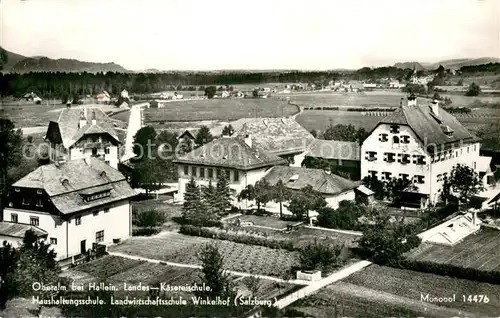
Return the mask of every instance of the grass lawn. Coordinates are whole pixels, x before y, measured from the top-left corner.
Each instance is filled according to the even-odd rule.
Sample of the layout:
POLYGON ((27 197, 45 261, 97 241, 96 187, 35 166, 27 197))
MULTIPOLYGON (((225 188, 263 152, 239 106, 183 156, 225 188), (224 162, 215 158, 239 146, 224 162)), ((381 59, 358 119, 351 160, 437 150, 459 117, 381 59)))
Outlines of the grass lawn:
POLYGON ((109 115, 109 117, 115 120, 123 122, 128 124, 130 114, 130 110, 123 110, 125 111, 117 112, 113 113, 109 115))
MULTIPOLYGON (((348 277, 338 284, 346 283, 354 286, 359 286, 363 288, 368 288, 379 292, 402 296, 417 301, 421 301, 421 294, 429 294, 434 297, 449 297, 456 294, 456 302, 443 302, 438 305, 459 309, 470 312, 483 314, 487 316, 492 316, 500 313, 500 285, 496 285, 465 280, 430 274, 398 269, 376 265, 372 265, 367 268, 348 277), (461 295, 487 295, 489 299, 489 303, 484 303, 464 302, 461 295)), ((328 287, 330 291, 334 291, 336 286, 334 284, 328 287)))
POLYGON ((492 96, 465 96, 463 92, 458 92, 456 93, 439 93, 442 98, 446 97, 451 98, 452 102, 451 106, 456 107, 469 107, 477 100, 481 101, 482 102, 495 103, 499 103, 500 101, 500 97, 492 96))
POLYGON ((134 237, 119 245, 111 247, 110 250, 123 253, 167 261, 186 264, 201 264, 197 257, 197 253, 204 243, 214 243, 219 246, 220 251, 224 257, 225 261, 225 269, 245 272, 253 274, 259 274, 279 277, 285 274, 294 265, 298 265, 298 253, 272 249, 259 246, 253 246, 226 241, 197 237, 188 236, 172 232, 163 232, 158 235, 150 237, 134 237))
POLYGON ((485 228, 476 234, 470 235, 461 242, 452 247, 432 245, 428 245, 424 248, 420 248, 414 252, 408 255, 409 258, 440 263, 445 263, 484 270, 491 270, 500 271, 500 241, 500 231, 485 228))
POLYGON ((254 225, 274 228, 278 230, 285 230, 287 229, 287 225, 296 223, 298 222, 284 221, 279 219, 279 218, 271 216, 244 215, 243 215, 229 220, 232 221, 236 221, 237 218, 240 218, 243 223, 243 221, 248 222, 252 222, 254 225))
POLYGON ((292 115, 298 111, 297 107, 289 104, 285 101, 275 98, 269 98, 267 99, 218 99, 168 102, 165 107, 156 109, 150 108, 144 110, 144 118, 146 123, 176 121, 183 121, 220 120, 234 120, 246 117, 279 117, 292 115))

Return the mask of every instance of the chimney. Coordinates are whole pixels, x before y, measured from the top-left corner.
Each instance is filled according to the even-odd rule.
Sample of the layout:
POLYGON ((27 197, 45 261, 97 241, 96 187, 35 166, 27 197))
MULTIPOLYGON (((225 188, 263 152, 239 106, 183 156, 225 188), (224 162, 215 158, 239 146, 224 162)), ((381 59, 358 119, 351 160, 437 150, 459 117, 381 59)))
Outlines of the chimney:
POLYGON ((92 125, 96 125, 96 117, 95 110, 93 110, 92 113, 92 125))
POLYGON ((400 107, 403 107, 404 102, 404 98, 401 98, 400 103, 400 107))
POLYGON ((417 99, 416 97, 413 93, 407 98, 408 102, 408 106, 417 106, 417 99))
POLYGON ((80 128, 84 127, 87 123, 87 121, 84 111, 82 110, 80 114, 79 127, 80 128))
POLYGON ((251 149, 252 147, 252 139, 250 134, 247 134, 245 137, 244 141, 246 145, 247 144, 251 149))
POLYGON ((433 113, 435 116, 439 116, 439 103, 435 98, 431 103, 431 109, 433 113))

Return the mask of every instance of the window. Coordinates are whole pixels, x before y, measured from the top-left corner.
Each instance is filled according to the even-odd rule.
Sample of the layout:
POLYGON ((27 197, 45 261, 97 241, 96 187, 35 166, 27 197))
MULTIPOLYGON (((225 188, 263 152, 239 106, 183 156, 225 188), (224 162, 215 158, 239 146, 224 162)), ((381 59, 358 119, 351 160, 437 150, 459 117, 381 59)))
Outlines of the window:
POLYGON ((458 151, 456 151, 456 157, 458 157, 458 151))
POLYGON ((384 161, 390 163, 395 162, 395 154, 393 153, 384 153, 384 161))
POLYGON ((36 200, 36 206, 39 207, 43 207, 43 203, 42 199, 38 198, 36 200))
POLYGON ((22 200, 22 205, 30 205, 30 199, 23 197, 22 200))
POLYGON ((490 175, 488 176, 487 177, 487 184, 490 185, 495 185, 496 181, 495 183, 495 176, 491 175, 490 175))
POLYGON ((234 182, 238 182, 239 180, 239 171, 235 170, 234 169, 233 174, 234 182))
POLYGON ((184 167, 184 175, 187 176, 189 175, 189 166, 188 165, 184 165, 183 169, 184 167))
POLYGON ((57 245, 57 238, 50 238, 50 244, 53 245, 57 245))
POLYGON ((107 147, 105 149, 105 154, 110 154, 110 149, 111 148, 107 147))
POLYGON ((439 174, 435 177, 437 177, 437 182, 442 182, 443 180, 443 175, 441 174, 439 174))
POLYGON ((390 180, 392 175, 392 173, 388 172, 382 172, 382 180, 390 180))
POLYGON ((394 134, 397 133, 401 132, 400 131, 400 127, 397 125, 391 125, 390 128, 390 132, 394 134))
POLYGON ((476 162, 474 162, 473 164, 473 168, 475 171, 476 167, 476 162))
POLYGON ((399 142, 399 137, 397 136, 393 136, 393 143, 395 143, 399 144, 400 140, 399 142))
POLYGON ((407 174, 399 174, 399 178, 405 181, 409 179, 409 175, 407 174))
POLYGON ((109 160, 105 160, 105 163, 109 165, 110 163, 110 161, 109 160))
POLYGON ((38 191, 37 189, 37 194, 41 195, 43 192, 43 191, 39 189, 38 191))
POLYGON ((402 164, 407 164, 411 163, 410 159, 410 155, 408 154, 398 154, 398 162, 400 162, 402 164))
POLYGON ((200 176, 201 178, 205 178, 205 169, 202 167, 200 167, 200 176))
POLYGON ((30 224, 34 226, 39 226, 39 218, 37 217, 30 217, 30 224))
POLYGON ((11 214, 11 222, 16 223, 18 222, 18 215, 16 214, 11 214))
POLYGON ((16 191, 14 192, 20 192, 20 189, 18 188, 13 189, 16 191))
POLYGON ((467 147, 467 153, 471 152, 470 151, 470 147, 467 147))
POLYGON ((99 215, 99 211, 97 210, 95 211, 93 211, 93 216, 98 216, 99 215))
POLYGON ((424 176, 420 175, 415 175, 413 179, 414 179, 413 181, 414 183, 423 184, 424 182, 424 176))
POLYGON ((368 172, 372 178, 377 178, 378 176, 378 172, 376 171, 368 171, 368 172))
POLYGON ((379 141, 383 142, 387 142, 388 140, 388 135, 386 134, 379 134, 379 141))
POLYGON ((108 213, 110 209, 108 208, 104 208, 104 213, 108 213))
POLYGON ((399 138, 401 138, 400 141, 401 143, 408 144, 410 143, 410 136, 404 135, 403 135, 399 138))
POLYGON ((75 224, 77 225, 81 225, 81 216, 77 216, 75 219, 75 224))
POLYGON ((214 175, 213 170, 213 168, 208 168, 208 178, 212 179, 214 175))
POLYGON ((377 152, 371 151, 367 151, 366 154, 365 159, 369 161, 376 161, 377 157, 376 159, 377 152))
POLYGON ((104 230, 96 232, 96 241, 97 243, 105 241, 104 240, 104 230))
POLYGON ((192 176, 195 177, 197 176, 197 167, 193 166, 192 165, 191 170, 192 176))

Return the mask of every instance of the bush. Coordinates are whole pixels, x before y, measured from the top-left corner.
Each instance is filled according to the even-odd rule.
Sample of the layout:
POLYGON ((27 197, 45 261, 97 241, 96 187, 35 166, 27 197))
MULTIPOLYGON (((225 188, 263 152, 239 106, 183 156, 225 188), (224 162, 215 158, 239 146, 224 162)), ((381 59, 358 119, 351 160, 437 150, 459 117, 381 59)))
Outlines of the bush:
POLYGON ((151 236, 159 233, 161 229, 157 228, 136 228, 138 229, 133 229, 132 234, 132 236, 151 236))
POLYGON ((319 269, 323 270, 338 266, 340 263, 338 256, 340 255, 340 248, 335 248, 328 245, 323 245, 316 242, 308 245, 300 250, 299 260, 300 264, 302 270, 314 270, 319 269))
POLYGON ((181 225, 188 225, 198 227, 203 227, 201 226, 208 227, 212 227, 223 228, 223 225, 221 221, 213 220, 207 220, 203 222, 199 220, 188 219, 183 217, 173 217, 172 220, 177 223, 181 225))
POLYGON ((290 251, 295 251, 298 249, 294 247, 292 242, 287 240, 281 240, 259 235, 238 231, 224 230, 216 228, 201 227, 190 225, 182 225, 179 231, 182 234, 210 238, 214 239, 225 240, 248 245, 253 245, 262 246, 274 249, 284 249, 290 251))
POLYGON ((150 210, 146 211, 140 212, 135 211, 135 225, 139 226, 140 227, 154 227, 162 225, 166 220, 165 216, 160 212, 156 210, 150 210))

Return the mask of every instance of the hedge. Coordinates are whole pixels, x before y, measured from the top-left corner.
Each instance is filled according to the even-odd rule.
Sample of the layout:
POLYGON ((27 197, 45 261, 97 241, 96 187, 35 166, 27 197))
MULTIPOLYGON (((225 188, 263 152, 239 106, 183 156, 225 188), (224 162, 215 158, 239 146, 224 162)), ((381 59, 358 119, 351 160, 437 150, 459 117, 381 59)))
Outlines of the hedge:
POLYGON ((225 240, 248 245, 253 245, 262 246, 274 249, 284 249, 290 251, 296 251, 299 249, 294 246, 292 242, 288 240, 281 240, 248 233, 237 232, 229 230, 223 230, 216 228, 201 227, 190 225, 182 225, 179 231, 182 234, 216 239, 225 240))
POLYGON ((486 271, 474 268, 470 268, 449 264, 443 264, 426 261, 410 260, 405 258, 401 258, 396 260, 390 261, 387 265, 391 267, 421 272, 434 274, 442 276, 449 276, 449 277, 465 279, 494 284, 498 284, 500 281, 500 271, 486 271))
POLYGON ((151 236, 156 234, 160 232, 160 229, 158 228, 137 228, 132 230, 132 236, 151 236))

